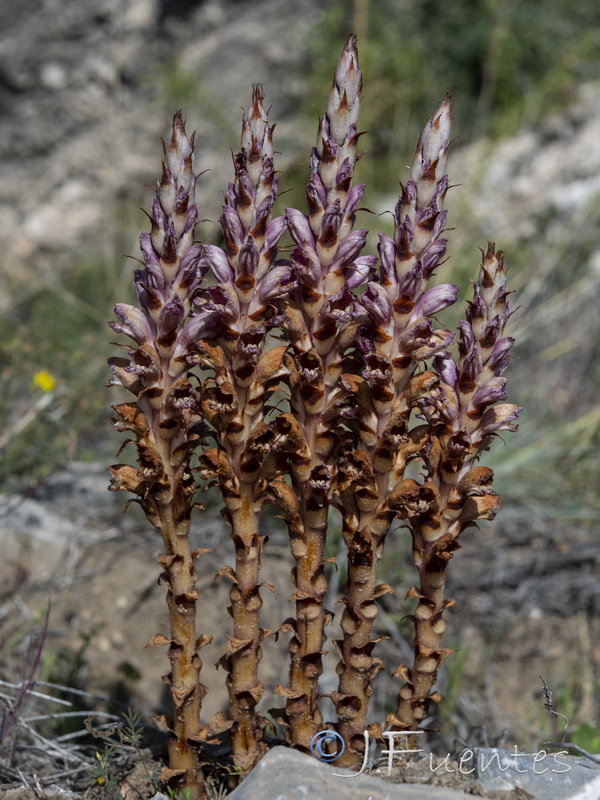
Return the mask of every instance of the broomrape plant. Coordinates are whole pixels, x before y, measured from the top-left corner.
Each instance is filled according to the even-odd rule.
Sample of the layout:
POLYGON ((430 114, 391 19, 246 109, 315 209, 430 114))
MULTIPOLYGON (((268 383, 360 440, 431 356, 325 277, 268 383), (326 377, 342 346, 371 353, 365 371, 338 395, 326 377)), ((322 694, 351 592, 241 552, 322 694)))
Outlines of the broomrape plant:
POLYGON ((113 465, 111 488, 131 491, 162 538, 165 552, 159 557, 170 616, 170 632, 155 635, 149 645, 168 645, 173 716, 156 720, 169 734, 169 763, 160 777, 196 799, 203 795, 202 746, 228 733, 236 775, 245 776, 266 751, 266 720, 256 709, 266 689, 260 679, 261 641, 273 632, 260 628, 261 593, 260 564, 267 538, 259 528, 264 503, 278 505, 289 527, 295 614, 278 629, 289 634, 290 681, 272 690, 285 699, 285 707, 271 710, 291 745, 309 753, 312 738, 326 727, 320 709, 319 680, 331 614, 324 605, 328 589, 325 552, 329 508, 341 512, 348 567, 339 640, 338 689, 331 694, 345 751, 337 764, 352 767, 363 762, 365 729, 381 737, 382 726, 368 723, 369 697, 382 661, 374 656, 377 598, 393 589, 377 582, 377 568, 392 521, 400 520, 411 536, 418 580, 406 596, 416 598, 414 660, 395 672, 402 681, 396 710, 385 722, 393 730, 415 730, 441 698, 436 688, 438 670, 451 651, 443 647, 444 610, 455 602, 444 595, 447 571, 461 532, 479 519, 492 519, 498 507, 491 470, 476 463, 501 430, 515 430, 519 407, 503 403, 512 339, 503 335, 509 312, 502 253, 489 243, 459 335, 457 360, 449 352, 455 334, 434 326, 436 315, 457 300, 457 285, 427 285, 446 254, 446 164, 451 128, 451 102, 448 95, 425 126, 394 213, 394 236, 380 235, 378 256, 363 253, 368 231, 353 228, 365 185, 353 184, 362 86, 355 36, 349 38, 343 50, 310 158, 306 212, 289 207, 281 217, 271 216, 278 189, 271 125, 264 108, 262 88, 255 86, 220 219, 225 247, 196 243, 194 144, 177 112, 150 216, 151 232, 141 234, 142 268, 134 271, 139 307, 117 304, 111 328, 135 341, 124 357, 109 359, 114 380, 135 395, 135 402, 116 404, 115 428, 134 433, 139 466, 113 465), (226 672, 230 711, 201 726, 200 648, 212 638, 196 631, 196 562, 207 548, 190 551, 190 521, 198 475, 220 487, 236 563, 220 571, 231 580, 231 636, 220 664, 226 672), (293 242, 290 259, 277 259, 277 244, 287 230, 293 242), (407 467, 421 464, 422 478, 406 477, 407 467))

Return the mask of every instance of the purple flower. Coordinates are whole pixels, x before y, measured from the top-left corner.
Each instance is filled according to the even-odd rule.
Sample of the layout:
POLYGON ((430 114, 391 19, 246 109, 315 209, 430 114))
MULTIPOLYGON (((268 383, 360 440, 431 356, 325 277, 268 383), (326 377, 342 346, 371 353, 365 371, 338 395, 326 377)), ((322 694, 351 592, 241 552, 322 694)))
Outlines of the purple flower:
POLYGON ((222 320, 228 323, 236 322, 239 318, 240 310, 239 302, 237 294, 233 288, 226 284, 218 284, 220 285, 208 288, 209 299, 204 306, 206 310, 218 313, 222 320))
POLYGON ((501 377, 496 377, 491 379, 488 383, 478 389, 472 399, 471 404, 474 409, 480 411, 486 406, 506 399, 507 394, 505 388, 507 380, 501 377))
POLYGON ((286 211, 286 216, 290 233, 294 241, 300 246, 307 245, 314 249, 315 241, 309 222, 305 215, 293 208, 288 208, 286 211))
POLYGON ((477 428, 477 432, 480 439, 501 430, 505 430, 513 432, 517 430, 518 426, 515 422, 519 415, 521 408, 512 404, 500 404, 487 409, 482 416, 479 424, 477 428))
POLYGON ((174 361, 186 355, 190 343, 203 338, 209 338, 215 335, 220 323, 220 317, 218 312, 208 310, 204 305, 196 315, 190 318, 178 336, 171 360, 174 361))
POLYGON ((389 381, 393 375, 393 371, 391 361, 386 357, 379 353, 368 354, 365 358, 365 367, 362 372, 362 377, 366 380, 385 381, 389 381))
POLYGON ((252 236, 249 235, 241 248, 239 252, 238 260, 239 272, 248 272, 251 276, 255 274, 259 259, 259 252, 252 236))
POLYGON ((343 215, 339 198, 337 198, 333 204, 326 209, 323 215, 321 226, 323 231, 322 236, 326 241, 332 234, 336 234, 339 229, 343 219, 343 215))
POLYGON ((359 256, 352 264, 348 266, 346 273, 346 287, 349 289, 354 289, 362 285, 370 276, 377 263, 377 256, 359 256))
POLYGON ((366 184, 357 184, 350 189, 345 206, 344 213, 346 218, 350 218, 355 212, 363 196, 366 184))
POLYGON ((335 260, 335 264, 340 265, 350 265, 360 253, 364 246, 366 241, 367 231, 363 229, 359 229, 350 233, 340 245, 336 251, 335 260))
POLYGON ((394 241, 390 237, 385 234, 379 234, 379 240, 378 249, 380 256, 383 276, 389 282, 396 283, 395 267, 396 245, 394 241))
POLYGON ((243 242, 244 238, 243 228, 237 213, 231 206, 224 205, 221 217, 221 222, 228 251, 233 254, 237 253, 243 242))
POLYGON ((206 244, 204 247, 205 258, 210 269, 219 283, 229 283, 233 278, 233 272, 226 255, 222 249, 214 245, 206 244))
POLYGON ((393 312, 392 304, 384 288, 375 282, 369 282, 366 291, 361 295, 360 302, 372 319, 378 324, 386 326, 390 324, 392 318, 393 312))
POLYGON ((306 189, 310 215, 318 213, 323 210, 327 203, 327 195, 321 179, 317 172, 312 172, 306 189))
POLYGON ((334 181, 336 188, 343 190, 349 185, 353 175, 353 168, 350 162, 349 158, 345 158, 337 172, 334 181))
POLYGON ((262 304, 281 296, 291 289, 295 282, 295 278, 291 266, 279 266, 270 270, 260 282, 258 288, 259 298, 262 304))
POLYGON ((442 209, 437 215, 432 232, 432 239, 436 241, 445 228, 447 216, 447 211, 442 209))
POLYGON ((287 218, 284 215, 271 220, 267 226, 266 241, 268 250, 275 247, 282 235, 287 230, 288 224, 287 218))
POLYGON ((425 292, 415 306, 413 313, 413 317, 424 316, 429 317, 433 316, 449 306, 454 304, 459 290, 458 286, 451 284, 441 284, 431 288, 425 292))
POLYGON ((321 263, 312 249, 299 247, 292 252, 292 269, 294 273, 303 283, 318 284, 321 277, 321 263))
POLYGON ((434 368, 437 373, 444 382, 455 390, 457 389, 458 379, 458 369, 454 360, 450 354, 446 352, 442 352, 435 356, 433 363, 434 368))
POLYGON ((185 310, 182 302, 178 295, 174 295, 170 301, 164 305, 161 311, 159 319, 159 329, 164 333, 172 330, 178 327, 185 317, 185 310))
POLYGON ((514 338, 510 337, 506 337, 496 340, 490 361, 490 363, 496 375, 501 375, 507 368, 509 361, 510 352, 514 344, 514 338))
POLYGON ((347 322, 354 318, 354 310, 355 302, 353 297, 347 289, 344 289, 329 299, 325 304, 323 311, 325 317, 341 322, 347 322))
POLYGON ((397 293, 399 297, 405 297, 414 300, 421 289, 423 282, 422 270, 417 263, 413 268, 406 272, 399 280, 398 285, 397 293))
POLYGON ((423 271, 423 273, 426 278, 430 277, 435 269, 440 263, 446 252, 447 238, 438 238, 429 245, 424 251, 421 258, 421 264, 423 271))
POLYGON ((109 326, 115 331, 126 335, 130 337, 140 345, 152 340, 153 336, 148 320, 141 310, 133 306, 120 303, 115 305, 114 310, 115 315, 119 318, 120 322, 108 322, 109 326))
POLYGON ((151 237, 149 233, 142 233, 139 238, 140 248, 143 254, 146 267, 151 268, 153 267, 159 269, 160 260, 158 254, 154 248, 152 242, 151 237))

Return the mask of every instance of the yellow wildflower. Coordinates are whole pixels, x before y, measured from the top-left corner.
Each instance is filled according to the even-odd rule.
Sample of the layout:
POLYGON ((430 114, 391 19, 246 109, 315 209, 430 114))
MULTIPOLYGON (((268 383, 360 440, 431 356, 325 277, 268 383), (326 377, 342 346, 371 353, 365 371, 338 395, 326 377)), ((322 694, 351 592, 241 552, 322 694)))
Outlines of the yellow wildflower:
POLYGON ((40 388, 45 392, 49 392, 53 390, 56 386, 56 380, 48 371, 44 370, 39 370, 34 376, 33 380, 34 384, 40 388))

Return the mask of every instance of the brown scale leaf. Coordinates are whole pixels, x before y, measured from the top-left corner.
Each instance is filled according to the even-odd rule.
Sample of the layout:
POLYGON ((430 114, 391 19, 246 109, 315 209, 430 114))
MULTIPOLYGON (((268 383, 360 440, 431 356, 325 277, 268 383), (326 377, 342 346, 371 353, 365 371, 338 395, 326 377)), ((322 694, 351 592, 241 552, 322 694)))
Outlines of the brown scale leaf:
POLYGON ((373 594, 374 599, 382 596, 386 594, 390 594, 396 597, 395 592, 393 588, 387 584, 378 584, 375 588, 373 594))
POLYGON ((167 783, 172 779, 176 777, 183 776, 186 774, 186 769, 171 769, 165 766, 160 771, 159 778, 162 782, 167 783))
POLYGON ((254 701, 258 703, 262 697, 264 693, 264 685, 261 681, 253 687, 248 689, 241 690, 238 694, 246 693, 250 694, 254 701))
POLYGON ((274 693, 284 698, 289 699, 300 699, 306 696, 301 692, 296 692, 285 687, 279 684, 273 689, 274 693))
POLYGON ((188 592, 184 592, 173 596, 174 600, 177 605, 182 605, 194 603, 198 599, 199 593, 197 589, 195 589, 188 592))
POLYGON ((409 731, 413 728, 410 726, 406 723, 401 720, 394 714, 390 712, 386 717, 385 725, 386 729, 397 729, 409 731))
POLYGON ((430 490, 428 493, 424 486, 411 479, 405 479, 396 485, 389 494, 386 500, 386 505, 391 509, 406 512, 409 516, 413 516, 425 513, 434 499, 434 494, 430 490))
POLYGON ((173 641, 163 634, 157 632, 152 638, 144 647, 147 648, 158 646, 163 646, 170 645, 173 641))
POLYGON ((427 600, 428 598, 419 591, 417 587, 411 586, 405 595, 405 599, 420 599, 427 600))
POLYGON ((138 463, 140 464, 141 472, 146 478, 155 480, 161 478, 164 472, 164 468, 161 456, 158 451, 153 447, 143 447, 139 446, 139 452, 138 463))
MULTIPOLYGON (((369 680, 372 681, 385 667, 383 661, 377 657, 372 658, 372 663, 371 667, 369 671, 369 680)), ((376 643, 384 639, 388 639, 391 638, 387 636, 383 636, 376 639, 375 642, 376 643)))
POLYGON ((128 445, 133 444, 137 445, 137 441, 133 439, 126 439, 120 446, 117 451, 116 454, 117 458, 128 446, 128 445))
POLYGON ((383 729, 380 723, 372 723, 367 726, 367 730, 371 738, 379 741, 383 741, 383 729))
POLYGON ((227 565, 221 568, 214 576, 213 580, 216 580, 220 577, 224 576, 230 579, 234 583, 239 586, 239 582, 232 567, 227 565))
POLYGON ((253 639, 240 640, 233 637, 228 636, 227 650, 224 658, 228 658, 234 653, 238 652, 247 647, 253 644, 253 639))
MULTIPOLYGON (((312 600, 319 601, 319 595, 315 592, 311 592, 301 589, 296 589, 293 594, 289 597, 289 601, 304 600, 312 600)), ((314 581, 315 575, 312 576, 314 581)))
MULTIPOLYGON (((211 548, 202 547, 204 548, 198 548, 191 553, 192 561, 194 562, 201 556, 205 554, 211 554, 211 548)), ((204 510, 204 506, 200 506, 201 509, 204 510)), ((198 505, 200 504, 195 504, 198 505)))
POLYGON ((168 555, 164 554, 160 554, 157 556, 157 560, 162 567, 166 569, 169 569, 175 561, 182 562, 182 557, 177 554, 172 554, 168 555))
POLYGON ((170 690, 173 700, 175 707, 178 708, 182 706, 188 698, 194 693, 195 687, 177 687, 171 686, 170 690))
POLYGON ((410 670, 405 664, 400 664, 397 669, 392 676, 402 679, 406 684, 412 685, 410 679, 411 677, 410 670))
POLYGON ((151 716, 150 718, 154 723, 159 730, 166 732, 172 732, 172 719, 164 715, 158 715, 156 716, 151 716))
POLYGON ((201 406, 204 416, 211 422, 216 419, 218 420, 218 427, 221 427, 225 418, 228 422, 235 414, 239 408, 239 404, 235 390, 232 384, 228 381, 224 381, 218 386, 209 387, 202 392, 201 406))
POLYGON ((279 630, 280 632, 296 634, 296 620, 293 618, 289 618, 280 626, 279 630))

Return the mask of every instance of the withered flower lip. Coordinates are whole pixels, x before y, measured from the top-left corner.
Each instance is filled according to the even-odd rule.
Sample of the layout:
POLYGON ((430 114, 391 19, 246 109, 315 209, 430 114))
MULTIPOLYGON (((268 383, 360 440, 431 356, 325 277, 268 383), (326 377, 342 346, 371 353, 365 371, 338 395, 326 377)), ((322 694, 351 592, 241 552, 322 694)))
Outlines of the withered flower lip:
POLYGON ((119 318, 120 322, 116 323, 112 321, 108 323, 109 327, 116 332, 124 334, 135 341, 140 345, 153 340, 153 335, 151 325, 143 312, 135 307, 127 304, 119 303, 114 306, 115 315, 119 318))

